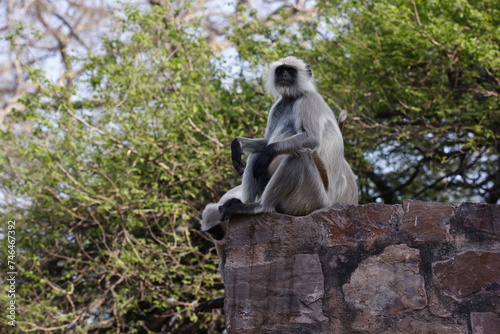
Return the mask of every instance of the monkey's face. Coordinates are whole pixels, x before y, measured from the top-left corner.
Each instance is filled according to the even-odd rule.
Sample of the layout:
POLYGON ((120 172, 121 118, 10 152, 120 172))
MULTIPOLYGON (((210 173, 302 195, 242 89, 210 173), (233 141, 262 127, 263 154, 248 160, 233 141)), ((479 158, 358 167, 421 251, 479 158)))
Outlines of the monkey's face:
POLYGON ((205 208, 202 214, 200 215, 201 231, 210 235, 213 239, 218 240, 222 240, 225 236, 227 229, 229 219, 225 220, 222 220, 222 215, 219 211, 219 203, 209 203, 205 208))
POLYGON ((212 236, 212 238, 219 241, 223 239, 225 239, 224 238, 226 234, 227 225, 222 223, 214 226, 205 232, 212 236))
POLYGON ((292 56, 284 58, 270 64, 266 86, 267 91, 274 95, 276 97, 297 97, 307 92, 316 92, 311 70, 308 64, 301 60, 292 56))
POLYGON ((276 87, 290 87, 294 85, 295 85, 297 78, 297 70, 295 67, 287 65, 281 65, 276 68, 275 73, 275 83, 276 87))

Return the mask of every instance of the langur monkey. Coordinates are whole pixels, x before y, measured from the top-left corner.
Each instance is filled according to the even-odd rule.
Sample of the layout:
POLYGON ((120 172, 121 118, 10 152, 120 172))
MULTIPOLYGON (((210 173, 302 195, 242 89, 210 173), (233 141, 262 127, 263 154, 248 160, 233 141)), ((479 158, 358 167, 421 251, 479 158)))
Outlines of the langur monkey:
MULTIPOLYGON (((225 246, 225 237, 227 232, 229 217, 222 217, 223 215, 219 210, 220 205, 231 199, 235 198, 242 199, 242 186, 240 185, 231 189, 225 194, 221 198, 218 203, 208 203, 200 216, 201 231, 208 234, 214 243, 220 261, 218 267, 224 282, 224 269, 226 257, 225 246)), ((224 297, 215 299, 209 300, 199 304, 195 309, 195 313, 202 312, 212 309, 222 308, 224 305, 224 297)))
MULTIPOLYGON (((219 211, 219 207, 232 198, 236 198, 242 200, 243 196, 241 184, 231 189, 225 194, 221 198, 218 203, 210 203, 206 205, 200 217, 201 231, 209 235, 212 241, 214 242, 218 256, 220 260, 219 267, 219 271, 224 279, 225 251, 225 238, 227 231, 229 218, 223 219, 223 214, 219 211)), ((347 117, 347 113, 344 109, 339 116, 338 121, 339 126, 342 127, 347 117)), ((265 188, 266 184, 262 182, 261 183, 262 188, 265 188)))
POLYGON ((215 244, 217 254, 220 260, 219 270, 224 280, 225 250, 225 237, 227 232, 229 217, 223 219, 223 214, 219 211, 219 207, 229 200, 229 199, 236 198, 241 200, 242 196, 242 186, 240 185, 231 189, 225 194, 221 198, 218 203, 208 203, 200 216, 201 231, 207 233, 215 244))
MULTIPOLYGON (((219 208, 225 218, 234 213, 245 214, 254 214, 266 212, 277 212, 297 216, 306 215, 317 209, 330 206, 337 202, 353 204, 358 204, 358 190, 355 175, 344 157, 344 145, 341 131, 333 112, 316 90, 309 65, 303 61, 294 57, 286 57, 270 65, 266 87, 269 92, 279 98, 270 110, 264 137, 255 139, 236 137, 231 144, 233 166, 240 171, 245 167, 240 155, 250 154, 243 174, 242 187, 242 197, 230 199, 219 208)), ((339 119, 344 121, 346 115, 342 114, 339 119)))

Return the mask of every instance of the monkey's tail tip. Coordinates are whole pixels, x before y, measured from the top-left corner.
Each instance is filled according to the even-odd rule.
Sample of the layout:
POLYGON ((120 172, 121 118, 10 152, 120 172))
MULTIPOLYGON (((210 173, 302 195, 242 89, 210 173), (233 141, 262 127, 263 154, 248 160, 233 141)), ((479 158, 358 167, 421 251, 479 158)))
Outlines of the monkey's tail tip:
POLYGON ((338 120, 339 124, 341 122, 345 122, 345 121, 347 118, 348 114, 347 110, 344 109, 343 111, 342 109, 339 115, 338 120))

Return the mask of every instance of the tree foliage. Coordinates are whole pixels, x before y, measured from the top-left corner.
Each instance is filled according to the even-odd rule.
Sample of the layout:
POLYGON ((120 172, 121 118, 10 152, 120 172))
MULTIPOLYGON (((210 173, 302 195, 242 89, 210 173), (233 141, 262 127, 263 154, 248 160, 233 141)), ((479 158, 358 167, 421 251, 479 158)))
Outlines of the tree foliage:
POLYGON ((500 199, 499 120, 499 78, 500 58, 498 25, 500 9, 496 1, 438 1, 361 1, 320 1, 317 16, 294 23, 297 30, 288 28, 292 19, 290 11, 275 17, 271 24, 261 25, 251 22, 241 27, 235 40, 241 54, 255 60, 257 49, 266 59, 285 54, 299 54, 315 66, 320 91, 334 108, 347 110, 351 117, 344 135, 347 141, 346 154, 359 177, 362 202, 396 203, 407 197, 425 200, 453 201, 478 200, 496 204, 500 199))
POLYGON ((23 96, 24 110, 9 114, 12 127, 4 134, 3 163, 9 176, 2 180, 17 198, 14 207, 5 208, 18 217, 19 259, 24 274, 19 282, 20 327, 25 331, 47 329, 76 332, 129 332, 151 330, 183 331, 199 322, 206 330, 221 326, 220 319, 209 315, 200 320, 191 311, 198 300, 219 297, 222 288, 209 245, 193 225, 202 204, 215 199, 230 186, 232 174, 227 163, 227 142, 238 130, 237 121, 248 114, 239 96, 221 88, 223 78, 211 66, 214 55, 195 24, 175 21, 168 7, 144 12, 129 7, 119 27, 103 41, 104 53, 86 55, 86 59, 72 59, 84 69, 73 85, 52 84, 43 72, 31 69, 31 78, 38 87, 38 94, 23 96), (16 123, 21 121, 31 125, 29 130, 16 132, 16 123))
MULTIPOLYGON (((124 332, 215 333, 223 329, 223 318, 216 312, 200 316, 191 313, 196 301, 220 296, 223 290, 212 246, 197 229, 196 222, 200 209, 239 181, 230 167, 228 142, 236 135, 261 136, 272 99, 263 94, 263 75, 265 64, 292 53, 311 63, 321 93, 334 110, 347 109, 350 115, 345 131, 346 155, 359 179, 362 202, 396 203, 407 197, 426 200, 499 202, 500 192, 499 37, 498 30, 500 10, 496 1, 359 1, 320 1, 314 8, 299 3, 283 7, 264 19, 249 8, 239 5, 225 29, 225 38, 238 55, 235 61, 220 53, 202 24, 204 17, 188 16, 189 8, 172 3, 147 9, 127 8, 102 41, 102 48, 65 59, 66 73, 56 84, 33 61, 23 65, 23 76, 28 76, 35 93, 25 94, 18 102, 25 106, 8 114, 1 135, 1 178, 6 200, 1 209, 17 223, 17 261, 21 274, 17 280, 18 327, 25 332, 124 332)), ((21 30, 7 37, 16 49, 23 50, 21 30)))
POLYGON ((326 11, 328 17, 342 17, 346 20, 337 26, 334 32, 339 35, 330 42, 322 40, 314 55, 325 60, 320 63, 333 75, 325 79, 325 85, 334 92, 334 99, 345 108, 354 111, 356 129, 363 129, 358 142, 364 159, 358 155, 357 161, 366 160, 357 169, 366 176, 362 189, 365 200, 381 200, 386 203, 398 202, 407 197, 428 200, 450 201, 479 200, 496 203, 500 200, 499 119, 499 81, 500 59, 498 25, 499 5, 494 1, 384 1, 366 5, 348 2, 326 11))

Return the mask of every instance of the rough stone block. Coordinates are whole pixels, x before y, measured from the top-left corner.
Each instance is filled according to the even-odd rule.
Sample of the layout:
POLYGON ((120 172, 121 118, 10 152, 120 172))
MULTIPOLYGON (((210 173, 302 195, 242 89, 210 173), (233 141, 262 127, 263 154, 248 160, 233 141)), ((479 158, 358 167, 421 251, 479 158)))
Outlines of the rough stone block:
POLYGON ((291 323, 308 324, 326 321, 327 319, 323 314, 324 281, 321 266, 318 255, 314 254, 298 254, 288 258, 281 258, 274 261, 261 263, 246 267, 240 267, 226 266, 226 286, 233 289, 227 293, 225 304, 229 321, 227 323, 228 329, 235 330, 253 329, 262 326, 273 327, 279 324, 287 324, 291 323))
POLYGON ((386 333, 388 334, 392 333, 403 334, 429 334, 433 333, 440 334, 467 334, 467 327, 464 325, 444 323, 445 322, 427 322, 415 320, 409 317, 397 323, 395 330, 386 333))
POLYGON ((357 205, 347 205, 337 204, 332 207, 327 209, 316 211, 310 215, 312 219, 320 224, 327 233, 327 238, 323 240, 326 247, 346 246, 353 247, 362 246, 367 249, 372 249, 375 244, 388 244, 390 240, 394 239, 398 229, 399 222, 401 218, 401 206, 377 204, 357 205))
POLYGON ((471 322, 472 334, 490 334, 500 333, 500 315, 490 312, 481 312, 483 313, 475 312, 471 312, 471 322))
POLYGON ((498 285, 500 281, 500 254, 492 252, 471 251, 467 251, 456 256, 451 259, 437 262, 432 265, 434 277, 434 281, 444 294, 458 300, 471 295, 494 285, 498 285))
POLYGON ((405 245, 394 245, 387 247, 381 255, 371 257, 361 263, 351 277, 350 282, 342 287, 346 301, 356 308, 376 316, 383 315, 392 315, 402 311, 422 309, 427 306, 427 298, 424 283, 424 279, 420 274, 420 265, 419 250, 411 248, 405 245))
POLYGON ((310 216, 304 217, 295 217, 278 214, 266 214, 249 217, 241 216, 236 216, 232 218, 229 226, 226 244, 227 260, 226 267, 246 267, 268 262, 284 257, 284 258, 303 253, 316 253, 321 246, 322 232, 317 224, 312 220, 310 216))
POLYGON ((455 214, 455 206, 447 203, 429 202, 425 202, 405 199, 403 202, 403 211, 402 230, 408 233, 417 241, 430 241, 445 242, 451 239, 449 232, 450 226, 450 218, 455 214))
POLYGON ((468 203, 464 203, 460 205, 460 215, 463 220, 464 227, 480 231, 497 235, 500 235, 500 205, 484 204, 468 203))
POLYGON ((403 205, 370 204, 366 205, 337 205, 317 211, 305 217, 295 217, 273 213, 253 216, 234 216, 230 221, 227 239, 225 277, 226 296, 225 309, 228 334, 348 334, 352 333, 411 334, 449 333, 468 334, 499 334, 500 294, 500 241, 498 237, 499 205, 463 204, 457 209, 454 205, 405 200, 403 205))

